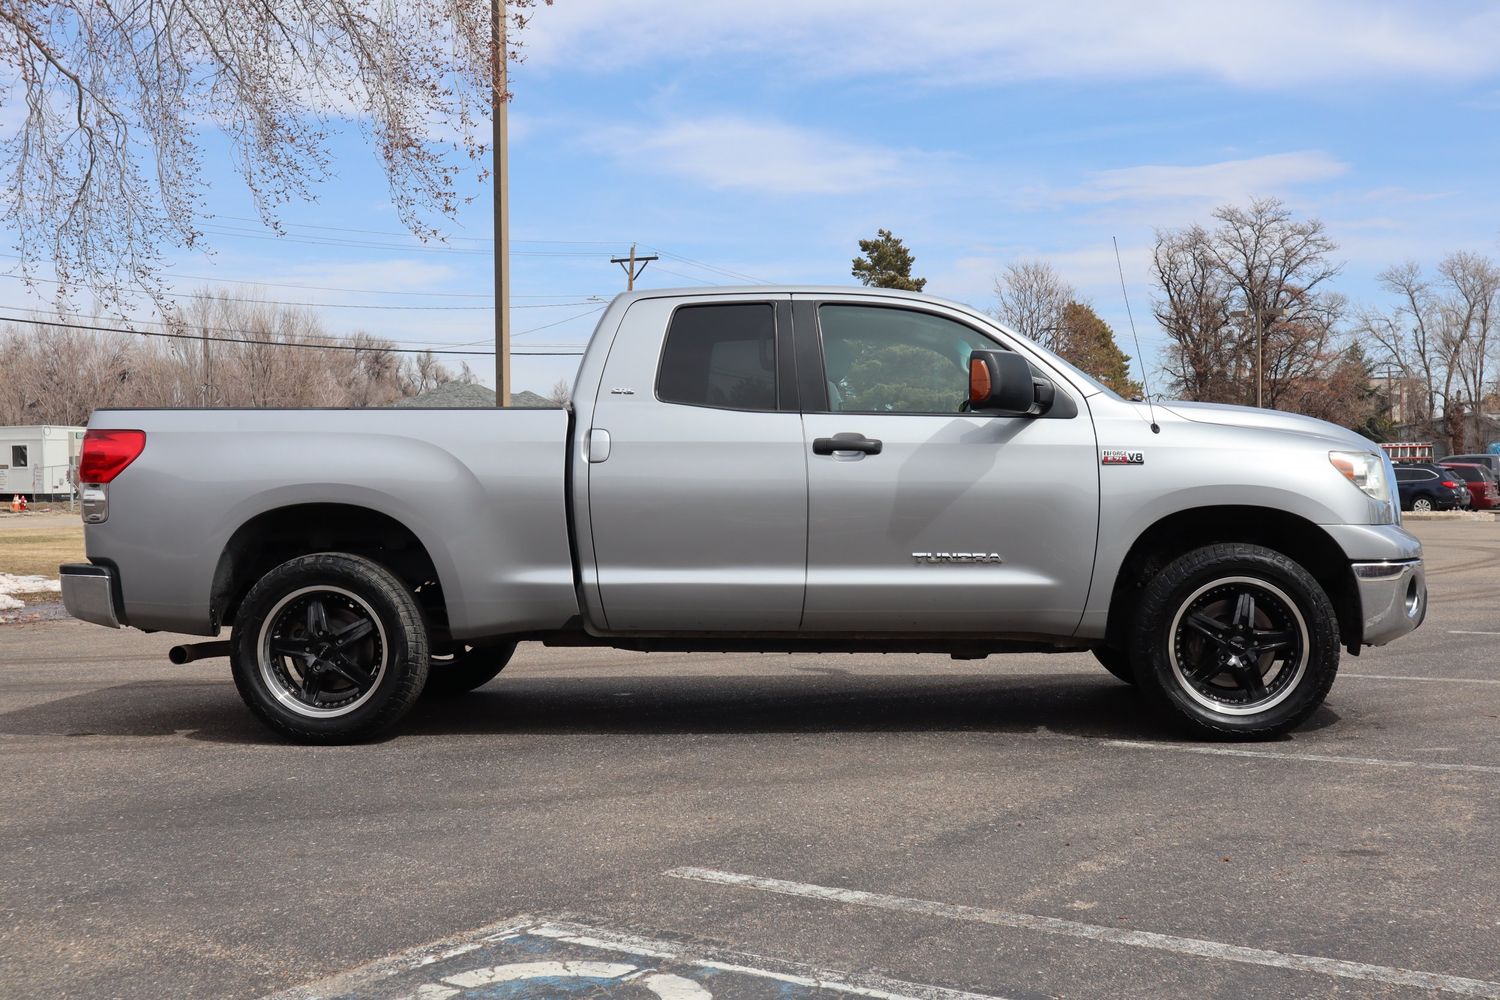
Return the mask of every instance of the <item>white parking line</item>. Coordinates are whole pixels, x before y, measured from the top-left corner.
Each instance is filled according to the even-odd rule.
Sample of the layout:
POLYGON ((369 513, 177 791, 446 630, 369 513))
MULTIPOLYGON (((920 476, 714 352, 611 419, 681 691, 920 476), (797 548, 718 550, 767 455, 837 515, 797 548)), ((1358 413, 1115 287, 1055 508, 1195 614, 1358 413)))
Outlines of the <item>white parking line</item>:
POLYGON ((1500 983, 1292 953, 1287 953, 1144 931, 1129 930, 1031 914, 945 903, 684 866, 664 872, 664 876, 827 901, 995 925, 1208 958, 1444 992, 1500 1000, 1500 983))
POLYGON ((648 939, 608 930, 558 922, 529 927, 525 933, 592 948, 679 962, 705 968, 771 979, 790 984, 825 989, 880 1000, 1005 1000, 998 997, 906 982, 873 975, 834 972, 787 961, 715 949, 692 947, 677 943, 648 939))
POLYGON ((1480 631, 1458 630, 1449 630, 1449 634, 1473 635, 1500 636, 1500 631, 1480 631))
MULTIPOLYGON (((519 939, 548 939, 584 948, 677 964, 695 967, 876 1000, 1008 1000, 1003 997, 902 981, 871 974, 836 972, 791 961, 673 941, 655 940, 609 929, 550 919, 523 916, 390 956, 324 980, 280 992, 263 1000, 326 1000, 330 997, 355 997, 395 991, 392 981, 424 969, 436 969, 439 963, 464 954, 474 954, 477 961, 491 963, 497 958, 514 958, 504 946, 519 939)), ((550 973, 607 979, 624 977, 640 982, 659 996, 675 995, 679 1000, 693 1000, 708 991, 699 984, 676 975, 652 972, 637 980, 643 971, 629 965, 611 966, 561 954, 553 961, 532 949, 529 963, 488 964, 474 969, 435 971, 438 982, 421 984, 411 997, 453 998, 460 990, 550 973)))
POLYGON ((1351 764, 1392 768, 1500 774, 1500 766, 1490 765, 1450 763, 1303 753, 1249 750, 1222 746, 1204 746, 1129 740, 1103 739, 1097 741, 1103 745, 1131 749, 1307 762, 1351 764))
POLYGON ((1338 677, 1343 678, 1380 680, 1433 682, 1444 683, 1477 684, 1500 685, 1500 679, 1486 678, 1462 678, 1432 677, 1405 675, 1373 675, 1341 672, 1338 677))

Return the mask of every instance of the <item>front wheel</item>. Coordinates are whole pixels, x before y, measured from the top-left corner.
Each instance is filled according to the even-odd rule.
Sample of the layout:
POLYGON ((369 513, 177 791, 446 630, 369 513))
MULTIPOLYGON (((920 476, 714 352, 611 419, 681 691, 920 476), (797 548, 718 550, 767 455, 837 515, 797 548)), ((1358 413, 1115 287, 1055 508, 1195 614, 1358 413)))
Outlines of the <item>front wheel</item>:
POLYGON ((302 742, 349 742, 369 738, 393 726, 413 706, 425 683, 428 667, 427 633, 421 612, 411 591, 384 567, 361 557, 338 552, 297 557, 268 572, 247 594, 236 617, 231 650, 232 673, 240 695, 252 712, 273 730, 302 742))
POLYGON ((1132 648, 1141 686, 1155 703, 1198 734, 1219 737, 1267 737, 1286 732, 1304 721, 1323 701, 1337 674, 1340 645, 1336 614, 1320 584, 1298 564, 1280 552, 1249 544, 1215 544, 1192 551, 1171 562, 1145 589, 1137 612, 1132 648))

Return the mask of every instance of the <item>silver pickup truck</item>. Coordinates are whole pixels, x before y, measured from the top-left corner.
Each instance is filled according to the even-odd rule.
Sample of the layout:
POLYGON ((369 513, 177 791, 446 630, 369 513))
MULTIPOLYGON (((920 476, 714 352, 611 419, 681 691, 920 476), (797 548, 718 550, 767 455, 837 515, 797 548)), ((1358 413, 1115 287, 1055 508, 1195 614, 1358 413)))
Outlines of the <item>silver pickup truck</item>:
POLYGON ((617 297, 602 316, 581 365, 569 410, 105 410, 92 415, 80 465, 89 563, 61 567, 64 600, 72 615, 97 624, 232 638, 176 647, 174 661, 228 655, 239 692, 254 714, 279 732, 307 742, 364 739, 395 724, 423 692, 466 692, 494 678, 522 640, 643 650, 943 653, 964 659, 1020 651, 1086 651, 1171 717, 1207 737, 1260 737, 1294 728, 1320 705, 1334 681, 1341 651, 1386 643, 1418 627, 1427 609, 1421 544, 1401 527, 1390 462, 1369 440, 1325 422, 1273 411, 1204 404, 1131 402, 977 311, 922 295, 860 289, 776 288, 637 292, 617 297))

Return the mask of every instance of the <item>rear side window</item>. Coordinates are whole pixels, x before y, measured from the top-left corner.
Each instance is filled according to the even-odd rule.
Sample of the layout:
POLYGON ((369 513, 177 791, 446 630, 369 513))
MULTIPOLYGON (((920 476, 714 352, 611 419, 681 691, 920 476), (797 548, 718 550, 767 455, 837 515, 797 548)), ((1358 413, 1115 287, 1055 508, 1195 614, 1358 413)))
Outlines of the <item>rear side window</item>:
POLYGON ((777 407, 776 360, 776 336, 774 308, 770 303, 687 305, 673 313, 663 350, 657 382, 657 397, 664 402, 732 409, 774 411, 777 407))
POLYGON ((1464 468, 1449 468, 1449 473, 1456 478, 1462 479, 1467 482, 1477 482, 1484 481, 1478 469, 1464 468))

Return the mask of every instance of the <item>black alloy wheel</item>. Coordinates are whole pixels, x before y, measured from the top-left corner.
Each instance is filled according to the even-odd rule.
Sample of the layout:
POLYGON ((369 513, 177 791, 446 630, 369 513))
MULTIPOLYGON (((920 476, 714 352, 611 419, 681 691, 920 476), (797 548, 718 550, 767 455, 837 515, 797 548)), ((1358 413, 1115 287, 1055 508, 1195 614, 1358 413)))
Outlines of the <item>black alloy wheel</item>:
POLYGON ((234 623, 230 660, 236 685, 247 706, 272 729, 303 742, 345 742, 369 738, 394 725, 414 704, 427 678, 428 656, 426 624, 412 591, 386 568, 368 559, 345 553, 325 553, 294 558, 270 571, 244 597, 234 623))

